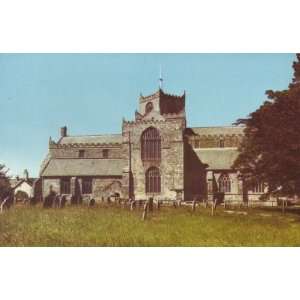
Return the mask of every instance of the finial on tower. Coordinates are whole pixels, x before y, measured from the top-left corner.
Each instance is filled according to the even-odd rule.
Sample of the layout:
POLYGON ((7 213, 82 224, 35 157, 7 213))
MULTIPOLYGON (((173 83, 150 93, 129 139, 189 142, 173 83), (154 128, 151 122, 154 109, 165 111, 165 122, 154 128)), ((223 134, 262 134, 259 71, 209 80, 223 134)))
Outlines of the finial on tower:
POLYGON ((162 68, 160 64, 160 68, 159 81, 159 89, 162 90, 163 86, 162 70, 162 68))

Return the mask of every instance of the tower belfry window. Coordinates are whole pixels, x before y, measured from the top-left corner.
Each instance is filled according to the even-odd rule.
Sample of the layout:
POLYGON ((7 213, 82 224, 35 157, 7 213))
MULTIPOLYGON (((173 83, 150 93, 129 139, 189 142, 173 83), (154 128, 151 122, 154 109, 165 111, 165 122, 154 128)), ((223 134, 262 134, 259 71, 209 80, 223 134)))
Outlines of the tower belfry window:
POLYGON ((147 114, 151 112, 153 110, 153 106, 152 102, 148 102, 146 105, 145 109, 145 113, 147 114))

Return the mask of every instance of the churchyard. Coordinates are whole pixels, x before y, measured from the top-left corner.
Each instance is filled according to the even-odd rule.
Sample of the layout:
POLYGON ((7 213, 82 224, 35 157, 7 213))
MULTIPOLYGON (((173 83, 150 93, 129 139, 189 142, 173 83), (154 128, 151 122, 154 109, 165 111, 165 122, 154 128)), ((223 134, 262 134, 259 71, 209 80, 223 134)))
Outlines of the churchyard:
POLYGON ((296 208, 287 208, 284 214, 280 208, 252 208, 242 207, 226 208, 218 206, 213 215, 210 207, 196 205, 193 210, 193 205, 177 207, 161 206, 159 210, 155 205, 152 212, 145 213, 143 206, 132 209, 128 206, 124 206, 113 203, 101 203, 91 207, 83 205, 67 206, 63 208, 43 208, 39 205, 33 206, 18 207, 14 206, 0 214, 0 246, 300 246, 300 211, 296 208))

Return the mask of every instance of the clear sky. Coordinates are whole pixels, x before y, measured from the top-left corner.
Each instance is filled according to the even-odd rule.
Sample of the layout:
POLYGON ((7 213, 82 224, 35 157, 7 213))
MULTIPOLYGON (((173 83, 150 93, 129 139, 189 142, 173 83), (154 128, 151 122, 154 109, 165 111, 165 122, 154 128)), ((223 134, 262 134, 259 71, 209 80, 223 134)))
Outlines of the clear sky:
POLYGON ((1 118, 0 135, 0 163, 4 163, 11 170, 10 175, 22 174, 24 169, 28 169, 31 176, 37 176, 40 164, 47 152, 49 135, 56 140, 59 135, 59 127, 67 125, 69 134, 93 134, 120 133, 123 116, 128 120, 134 119, 134 112, 137 107, 139 94, 148 95, 158 90, 159 69, 161 64, 164 81, 164 91, 181 95, 186 90, 186 109, 188 126, 204 126, 231 125, 237 118, 244 117, 257 108, 266 99, 265 91, 269 89, 279 90, 287 88, 292 76, 292 63, 295 58, 295 54, 0 54, 0 114, 1 118))

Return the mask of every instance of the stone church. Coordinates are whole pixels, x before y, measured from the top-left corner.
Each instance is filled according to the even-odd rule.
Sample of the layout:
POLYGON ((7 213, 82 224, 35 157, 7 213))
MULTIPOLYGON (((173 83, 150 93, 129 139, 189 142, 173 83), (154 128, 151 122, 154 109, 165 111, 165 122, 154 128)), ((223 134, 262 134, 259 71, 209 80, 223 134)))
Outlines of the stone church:
POLYGON ((52 190, 59 194, 69 196, 77 194, 84 200, 93 198, 97 201, 111 197, 129 198, 139 200, 145 200, 151 197, 165 201, 179 200, 206 199, 210 200, 217 191, 223 192, 227 201, 257 201, 264 191, 264 187, 261 183, 247 190, 243 185, 243 181, 237 170, 232 169, 232 165, 238 154, 238 147, 243 137, 243 127, 237 126, 213 127, 187 127, 185 108, 186 95, 177 96, 165 93, 161 88, 155 93, 148 96, 139 96, 139 109, 135 113, 135 120, 129 121, 124 119, 122 125, 122 133, 105 135, 85 135, 77 136, 69 135, 66 127, 61 127, 61 136, 57 142, 49 138, 49 152, 41 166, 40 175, 42 182, 43 198, 52 190))

